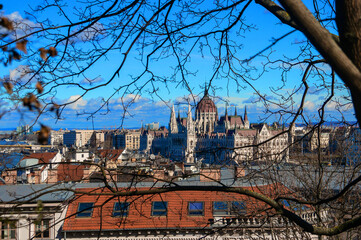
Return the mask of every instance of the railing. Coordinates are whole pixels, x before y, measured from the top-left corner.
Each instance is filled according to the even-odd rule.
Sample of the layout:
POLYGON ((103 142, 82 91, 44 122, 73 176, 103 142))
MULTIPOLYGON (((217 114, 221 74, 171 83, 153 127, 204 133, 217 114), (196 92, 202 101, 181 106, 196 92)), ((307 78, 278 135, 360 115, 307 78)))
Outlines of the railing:
MULTIPOLYGON (((267 227, 283 227, 288 224, 289 224, 289 220, 281 217, 277 217, 267 218, 261 216, 259 217, 224 217, 218 216, 220 217, 216 217, 208 219, 210 226, 215 227, 258 227, 262 226, 267 227)), ((319 222, 320 218, 324 222, 327 218, 327 211, 321 211, 319 216, 313 212, 306 212, 300 215, 301 218, 308 222, 312 224, 319 222)))

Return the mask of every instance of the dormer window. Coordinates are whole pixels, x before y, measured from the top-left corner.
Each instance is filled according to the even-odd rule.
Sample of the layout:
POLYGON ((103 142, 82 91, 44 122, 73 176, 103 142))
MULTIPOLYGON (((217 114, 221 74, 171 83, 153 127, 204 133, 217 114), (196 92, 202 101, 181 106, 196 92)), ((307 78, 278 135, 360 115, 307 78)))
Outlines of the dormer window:
POLYGON ((246 214, 246 207, 244 202, 238 201, 231 201, 233 202, 227 201, 215 201, 217 202, 213 202, 213 215, 216 216, 233 216, 242 215, 246 214))
POLYGON ((204 215, 204 202, 189 202, 188 205, 188 215, 193 216, 200 216, 204 215))
POLYGON ((169 203, 162 201, 154 201, 156 202, 152 202, 152 210, 151 215, 154 216, 167 216, 167 204, 169 203))
POLYGON ((94 203, 79 203, 78 208, 77 214, 76 217, 82 217, 86 218, 87 217, 91 217, 92 215, 94 203))
POLYGON ((128 216, 129 208, 130 203, 126 202, 116 202, 115 204, 114 202, 113 213, 113 217, 124 217, 128 216))

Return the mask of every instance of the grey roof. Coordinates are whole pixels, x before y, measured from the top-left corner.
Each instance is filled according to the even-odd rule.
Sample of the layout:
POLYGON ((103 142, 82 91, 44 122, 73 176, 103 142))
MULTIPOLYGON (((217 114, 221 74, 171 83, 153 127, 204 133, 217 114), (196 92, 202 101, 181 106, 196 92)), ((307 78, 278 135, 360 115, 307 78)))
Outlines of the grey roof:
POLYGON ((334 190, 338 190, 343 189, 346 185, 360 176, 361 172, 359 169, 353 167, 343 166, 322 166, 322 173, 317 166, 307 165, 294 165, 291 164, 287 165, 275 165, 266 169, 258 166, 254 166, 246 170, 246 175, 252 175, 253 177, 252 181, 256 179, 261 180, 279 182, 291 189, 308 189, 318 184, 321 178, 323 189, 334 190))
POLYGON ((19 165, 20 168, 24 168, 34 166, 38 164, 39 163, 39 159, 35 158, 26 158, 28 159, 24 159, 20 161, 18 165, 19 165))
POLYGON ((61 202, 67 199, 72 196, 72 193, 68 191, 61 191, 61 185, 34 184, 21 184, 17 185, 0 185, 0 203, 6 203, 29 202, 36 202, 40 200, 44 202, 61 202), (56 191, 57 188, 60 191, 56 191))
MULTIPOLYGON (((3 203, 34 202, 40 200, 44 202, 62 202, 73 197, 74 195, 73 190, 83 188, 104 188, 104 183, 63 183, 61 184, 29 184, 7 185, 0 185, 0 204, 3 203)), ((221 184, 217 182, 200 182, 198 177, 192 177, 174 183, 156 182, 158 183, 150 182, 117 182, 117 187, 121 188, 138 187, 136 188, 145 187, 169 187, 177 185, 180 186, 224 186, 241 187, 252 186, 248 181, 243 181, 245 182, 230 180, 223 180, 221 184)), ((259 186, 266 183, 259 182, 259 186)), ((110 185, 114 187, 114 184, 110 185)))

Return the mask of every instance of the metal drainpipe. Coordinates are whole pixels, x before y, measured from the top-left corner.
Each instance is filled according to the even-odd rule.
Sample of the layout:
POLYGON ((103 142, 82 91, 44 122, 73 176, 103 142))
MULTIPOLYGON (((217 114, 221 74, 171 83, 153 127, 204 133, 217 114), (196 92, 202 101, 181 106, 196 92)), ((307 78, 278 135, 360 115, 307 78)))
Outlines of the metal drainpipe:
POLYGON ((31 224, 32 226, 31 221, 29 218, 28 221, 29 225, 28 223, 29 229, 29 239, 31 239, 31 224))
POLYGON ((66 231, 64 231, 64 240, 66 240, 66 231))

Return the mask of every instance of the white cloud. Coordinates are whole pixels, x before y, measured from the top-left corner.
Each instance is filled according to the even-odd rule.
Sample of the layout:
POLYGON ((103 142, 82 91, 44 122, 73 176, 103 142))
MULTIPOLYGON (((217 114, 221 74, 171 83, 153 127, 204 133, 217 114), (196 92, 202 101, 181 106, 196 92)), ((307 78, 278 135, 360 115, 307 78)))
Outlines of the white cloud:
POLYGON ((337 104, 336 102, 333 101, 329 102, 326 106, 326 110, 331 111, 332 111, 336 110, 337 104))
POLYGON ((165 107, 163 106, 168 107, 170 103, 168 100, 168 102, 162 101, 158 101, 154 103, 154 105, 160 107, 165 107))
MULTIPOLYGON (((71 42, 74 43, 81 41, 84 42, 91 41, 97 39, 99 36, 104 35, 105 31, 104 27, 101 23, 97 22, 96 23, 86 29, 78 34, 71 38, 71 42)), ((80 30, 80 27, 72 32, 72 34, 80 30)), ((83 25, 82 27, 84 27, 83 25)))
POLYGON ((11 13, 12 14, 5 16, 8 17, 13 23, 13 25, 15 30, 12 35, 12 38, 15 39, 22 37, 32 32, 38 28, 40 28, 40 25, 31 21, 28 19, 22 17, 18 11, 11 13))
MULTIPOLYGON (((20 65, 17 67, 9 71, 9 80, 13 82, 15 85, 15 83, 22 84, 27 83, 34 72, 35 71, 31 70, 29 66, 25 65, 20 65)), ((36 77, 34 77, 31 82, 34 82, 38 80, 38 78, 36 77)))
POLYGON ((334 111, 338 110, 343 112, 346 111, 353 110, 353 105, 352 103, 342 104, 341 103, 334 101, 332 101, 328 103, 325 108, 326 108, 326 110, 330 111, 334 111))
MULTIPOLYGON (((226 100, 229 104, 233 104, 240 107, 244 105, 245 105, 247 98, 233 97, 225 97, 224 100, 226 100)), ((225 103, 222 101, 220 101, 220 104, 224 106, 225 103)))
POLYGON ((146 102, 150 100, 149 99, 141 97, 140 95, 130 94, 127 95, 123 97, 120 97, 114 100, 114 102, 122 104, 121 103, 127 104, 131 102, 134 103, 142 102, 146 102))
POLYGON ((181 97, 177 97, 174 102, 176 103, 183 104, 188 104, 188 103, 192 104, 194 102, 198 103, 199 102, 201 98, 198 96, 193 94, 189 94, 181 97))
POLYGON ((66 102, 71 102, 76 101, 68 106, 70 107, 68 108, 74 109, 72 110, 77 110, 82 109, 87 105, 87 101, 83 99, 80 95, 74 95, 70 97, 66 102))
POLYGON ((311 101, 306 101, 304 104, 304 109, 311 111, 314 111, 315 109, 315 104, 311 101))

